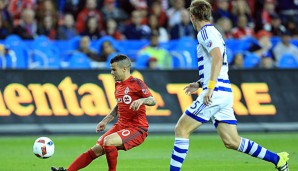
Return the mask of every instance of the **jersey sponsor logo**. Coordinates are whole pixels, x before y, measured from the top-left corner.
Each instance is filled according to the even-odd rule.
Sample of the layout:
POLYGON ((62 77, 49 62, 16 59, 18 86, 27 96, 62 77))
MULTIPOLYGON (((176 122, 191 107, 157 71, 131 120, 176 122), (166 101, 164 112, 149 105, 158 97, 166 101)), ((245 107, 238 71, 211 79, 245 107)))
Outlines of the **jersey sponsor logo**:
POLYGON ((127 86, 124 92, 126 94, 128 94, 130 90, 127 86))
POLYGON ((132 100, 132 98, 128 95, 124 95, 123 98, 123 102, 126 104, 130 104, 132 100))
POLYGON ((130 131, 128 130, 124 130, 120 133, 124 136, 128 136, 130 133, 130 131))
POLYGON ((211 40, 207 42, 206 45, 206 46, 210 48, 212 45, 212 41, 211 40))

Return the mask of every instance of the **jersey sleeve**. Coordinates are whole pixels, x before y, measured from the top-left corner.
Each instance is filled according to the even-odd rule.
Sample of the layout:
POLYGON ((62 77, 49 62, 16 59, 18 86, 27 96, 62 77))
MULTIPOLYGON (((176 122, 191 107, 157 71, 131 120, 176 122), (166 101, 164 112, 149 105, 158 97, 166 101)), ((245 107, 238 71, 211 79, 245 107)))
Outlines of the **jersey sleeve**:
POLYGON ((218 34, 211 29, 210 27, 206 27, 205 29, 201 30, 198 36, 199 39, 203 46, 208 52, 209 53, 216 47, 220 47, 222 43, 221 44, 221 40, 218 34))
POLYGON ((152 95, 148 87, 142 80, 138 79, 137 78, 136 84, 137 82, 136 87, 137 88, 139 92, 141 97, 144 98, 146 98, 152 96, 152 95))

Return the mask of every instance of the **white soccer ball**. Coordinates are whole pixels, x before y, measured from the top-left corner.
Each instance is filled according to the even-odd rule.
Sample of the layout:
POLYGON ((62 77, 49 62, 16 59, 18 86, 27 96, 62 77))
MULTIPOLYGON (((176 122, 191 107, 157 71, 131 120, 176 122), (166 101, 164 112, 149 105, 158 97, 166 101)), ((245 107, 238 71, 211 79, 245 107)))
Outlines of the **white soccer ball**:
POLYGON ((46 137, 40 137, 36 139, 33 146, 33 153, 38 157, 44 159, 51 157, 54 153, 55 148, 54 143, 50 138, 46 137))

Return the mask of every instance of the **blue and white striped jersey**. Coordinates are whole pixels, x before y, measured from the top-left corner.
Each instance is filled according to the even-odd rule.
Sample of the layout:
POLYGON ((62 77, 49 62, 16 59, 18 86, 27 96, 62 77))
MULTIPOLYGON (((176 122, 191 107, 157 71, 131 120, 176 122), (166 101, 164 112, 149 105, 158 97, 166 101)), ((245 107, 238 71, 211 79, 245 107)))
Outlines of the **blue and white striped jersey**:
POLYGON ((208 25, 203 26, 197 35, 198 42, 197 49, 198 66, 199 74, 200 79, 198 80, 202 83, 203 87, 203 90, 207 89, 207 86, 210 79, 211 74, 212 58, 210 55, 211 49, 212 51, 215 47, 219 47, 221 53, 223 58, 223 64, 220 72, 218 78, 215 89, 213 90, 218 91, 223 91, 232 92, 228 74, 228 64, 226 50, 225 43, 219 31, 211 24, 206 24, 208 25))

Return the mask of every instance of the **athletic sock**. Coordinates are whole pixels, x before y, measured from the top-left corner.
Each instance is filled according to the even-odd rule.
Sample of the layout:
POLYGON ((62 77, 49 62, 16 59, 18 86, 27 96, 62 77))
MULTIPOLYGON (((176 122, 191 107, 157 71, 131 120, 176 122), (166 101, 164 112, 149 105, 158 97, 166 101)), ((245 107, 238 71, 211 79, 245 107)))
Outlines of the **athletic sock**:
POLYGON ((279 161, 279 157, 277 154, 270 151, 263 147, 251 140, 244 138, 241 137, 241 141, 239 147, 238 146, 238 151, 248 154, 254 157, 259 158, 266 161, 270 162, 276 165, 277 165, 278 161, 279 161))
POLYGON ((77 157, 70 165, 67 170, 68 171, 76 171, 89 165, 93 160, 97 158, 96 154, 91 150, 93 149, 91 149, 77 157))
POLYGON ((117 159, 118 155, 118 151, 116 147, 114 146, 104 146, 104 148, 106 156, 107 161, 109 168, 109 170, 107 171, 116 171, 117 159))
POLYGON ((170 171, 180 171, 183 162, 188 152, 189 144, 189 139, 181 138, 175 138, 174 147, 173 152, 172 150, 172 155, 170 165, 170 171))

